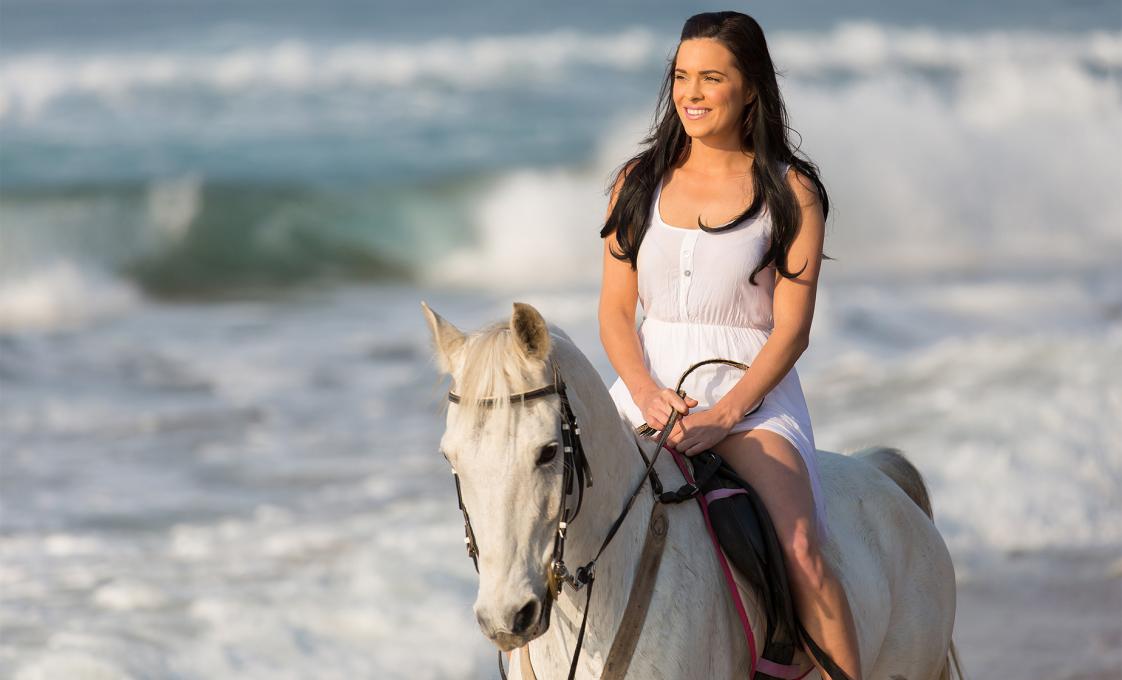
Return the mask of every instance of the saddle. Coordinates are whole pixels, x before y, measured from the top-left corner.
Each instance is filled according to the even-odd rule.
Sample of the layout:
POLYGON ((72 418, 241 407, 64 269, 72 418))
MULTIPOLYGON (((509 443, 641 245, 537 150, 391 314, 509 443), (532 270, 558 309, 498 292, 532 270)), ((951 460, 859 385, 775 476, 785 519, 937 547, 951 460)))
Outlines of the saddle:
MULTIPOLYGON (((766 618, 766 630, 762 647, 755 662, 754 680, 789 680, 806 676, 814 667, 800 673, 791 665, 801 640, 805 640, 811 652, 833 680, 851 680, 816 643, 802 625, 795 608, 786 572, 783 552, 769 512, 755 489, 715 452, 709 450, 692 457, 693 476, 688 475, 682 459, 687 458, 670 449, 688 482, 678 490, 661 493, 659 501, 665 503, 679 503, 701 495, 705 500, 706 519, 725 554, 758 595, 766 618)), ((735 583, 728 583, 735 592, 735 583)))
MULTIPOLYGON (((656 475, 650 470, 652 486, 660 503, 679 503, 699 496, 698 502, 717 551, 747 639, 753 680, 799 680, 811 671, 813 667, 801 673, 790 663, 802 640, 832 680, 852 680, 814 640, 799 621, 790 592, 782 549, 768 511, 753 487, 739 476, 715 451, 708 450, 694 456, 691 462, 696 474, 690 475, 682 454, 667 446, 688 484, 675 491, 663 492, 656 475), (754 635, 725 559, 726 554, 758 594, 766 616, 767 626, 763 650, 757 650, 754 635)), ((724 364, 748 371, 749 365, 728 359, 712 358, 693 363, 679 378, 675 390, 684 399, 683 383, 689 374, 706 364, 724 364)), ((666 430, 660 433, 646 422, 633 429, 639 437, 658 438, 658 447, 666 443, 666 430)), ((679 412, 673 410, 665 430, 672 429, 679 412)), ((745 416, 755 413, 764 404, 761 399, 745 416)))
MULTIPOLYGON (((783 553, 769 513, 754 488, 717 454, 710 450, 692 457, 694 482, 677 490, 664 493, 659 500, 665 503, 680 503, 702 493, 707 502, 709 521, 727 557, 758 595, 767 623, 760 657, 777 664, 790 665, 798 648, 798 623, 785 569, 783 553)), ((758 668, 755 677, 759 680, 782 680, 783 676, 773 676, 758 668)))

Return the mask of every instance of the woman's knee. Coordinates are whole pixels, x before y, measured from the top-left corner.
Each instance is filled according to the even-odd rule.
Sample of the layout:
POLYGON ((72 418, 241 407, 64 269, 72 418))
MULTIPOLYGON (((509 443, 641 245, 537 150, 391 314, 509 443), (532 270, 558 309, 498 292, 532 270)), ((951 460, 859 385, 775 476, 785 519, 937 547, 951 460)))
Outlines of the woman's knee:
POLYGON ((782 537, 782 541, 789 577, 801 586, 817 591, 823 587, 825 576, 825 566, 814 530, 809 521, 801 519, 796 522, 794 527, 782 537))

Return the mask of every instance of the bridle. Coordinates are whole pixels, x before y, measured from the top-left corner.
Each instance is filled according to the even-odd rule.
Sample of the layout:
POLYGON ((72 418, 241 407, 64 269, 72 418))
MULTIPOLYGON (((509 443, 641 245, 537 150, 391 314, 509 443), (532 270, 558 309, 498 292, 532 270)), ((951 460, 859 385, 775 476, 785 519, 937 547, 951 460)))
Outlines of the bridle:
MULTIPOLYGON (((562 497, 550 566, 547 576, 548 582, 546 601, 539 615, 538 624, 548 623, 553 601, 559 596, 563 585, 567 584, 576 592, 587 586, 585 607, 568 676, 569 680, 574 679, 586 628, 597 561, 627 517, 646 480, 650 482, 656 501, 665 496, 673 497, 674 502, 695 495, 699 489, 693 484, 687 484, 676 491, 665 494, 654 466, 680 413, 672 409, 668 420, 660 435, 654 455, 649 460, 636 440, 636 449, 646 465, 644 473, 634 488, 621 512, 609 529, 594 557, 571 573, 564 561, 565 535, 568 526, 578 515, 583 502, 584 489, 593 485, 591 471, 580 437, 580 429, 568 398, 566 385, 555 360, 551 359, 552 383, 543 387, 509 396, 511 404, 521 404, 556 393, 560 400, 563 455, 562 497), (575 493, 576 506, 570 510, 567 499, 575 493)), ((458 503, 464 519, 465 546, 477 572, 479 551, 468 512, 464 504, 458 474, 453 466, 458 503)), ((703 365, 720 363, 747 370, 748 364, 724 359, 709 359, 692 364, 680 377, 675 391, 683 398, 682 384, 689 374, 703 365)), ((490 397, 477 400, 478 406, 493 407, 505 400, 501 397, 490 397)), ((463 399, 449 389, 448 401, 459 404, 463 399)), ((500 650, 498 661, 501 678, 507 679, 500 650)), ((762 400, 744 415, 752 414, 762 406, 762 400)))
MULTIPOLYGON (((565 384, 555 363, 552 364, 553 382, 544 387, 510 396, 511 404, 521 404, 556 393, 560 398, 563 457, 562 494, 558 526, 555 534, 550 567, 547 575, 549 584, 546 600, 538 619, 547 622, 553 599, 559 595, 562 583, 566 582, 578 589, 591 579, 591 574, 586 575, 579 568, 576 575, 570 574, 564 562, 565 534, 567 527, 578 515, 583 503, 584 489, 593 485, 590 467, 580 437, 580 429, 568 399, 565 384), (576 499, 575 506, 570 508, 567 500, 575 493, 576 499)), ((463 501, 458 474, 453 467, 459 506, 464 518, 465 542, 468 555, 472 558, 477 572, 479 551, 471 525, 469 514, 463 501)), ((480 406, 493 407, 500 403, 501 398, 485 398, 477 402, 480 406)), ((450 390, 447 397, 451 403, 460 403, 461 397, 450 390)))
MULTIPOLYGON (((557 394, 560 400, 563 463, 561 504, 549 569, 546 600, 539 615, 538 625, 547 624, 553 601, 559 596, 563 584, 569 584, 576 592, 588 585, 585 615, 569 675, 570 679, 574 676, 585 629, 597 555, 593 560, 571 572, 564 562, 565 536, 568 526, 578 515, 583 503, 584 489, 593 485, 591 471, 580 437, 580 428, 570 404, 565 383, 555 361, 551 361, 553 382, 547 386, 510 396, 510 403, 522 405, 535 399, 557 394), (575 494, 575 506, 570 509, 568 499, 575 494)), ((464 517, 465 545, 477 572, 479 551, 468 512, 464 504, 458 473, 453 468, 459 507, 464 517)), ((500 403, 502 398, 479 399, 477 404, 486 407, 493 407, 500 403)), ((447 397, 451 403, 461 403, 461 397, 450 390, 447 397)), ((507 678, 500 650, 498 660, 501 677, 507 678)), ((605 547, 618 527, 614 527, 605 543, 605 547)))

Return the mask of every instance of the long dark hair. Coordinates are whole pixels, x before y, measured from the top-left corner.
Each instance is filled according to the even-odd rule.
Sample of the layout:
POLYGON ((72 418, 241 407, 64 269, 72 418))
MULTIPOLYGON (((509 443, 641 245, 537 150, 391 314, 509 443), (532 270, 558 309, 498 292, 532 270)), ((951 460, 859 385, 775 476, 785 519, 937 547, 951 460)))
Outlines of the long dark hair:
MULTIPOLYGON (((698 13, 685 21, 679 42, 696 38, 712 38, 720 41, 733 55, 747 87, 755 91, 756 96, 746 108, 741 127, 741 146, 754 152, 751 174, 755 190, 753 203, 730 226, 714 228, 699 223, 699 227, 710 232, 722 231, 757 215, 766 201, 773 225, 771 247, 748 278, 754 286, 757 272, 774 263, 781 276, 794 279, 803 269, 793 273, 787 267, 787 254, 801 220, 801 209, 798 199, 779 170, 779 162, 786 162, 811 180, 817 188, 824 216, 828 214, 828 195, 818 175, 817 166, 807 159, 797 158, 788 138, 788 117, 778 86, 775 70, 762 29, 752 17, 736 11, 698 13)), ((645 149, 626 162, 614 175, 612 185, 624 174, 624 180, 613 209, 600 232, 601 239, 615 233, 616 247, 611 249, 614 258, 630 261, 632 269, 636 269, 639 247, 648 229, 651 204, 657 184, 688 149, 690 140, 682 125, 673 100, 673 80, 677 57, 677 47, 663 81, 656 110, 656 127, 641 143, 645 149)))

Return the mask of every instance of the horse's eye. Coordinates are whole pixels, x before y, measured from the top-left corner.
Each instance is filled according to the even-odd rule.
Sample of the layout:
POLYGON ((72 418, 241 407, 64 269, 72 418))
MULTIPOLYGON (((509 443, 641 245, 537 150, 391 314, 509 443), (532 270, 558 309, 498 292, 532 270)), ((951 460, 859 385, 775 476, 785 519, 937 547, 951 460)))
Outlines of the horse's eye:
POLYGON ((536 462, 539 465, 543 465, 552 461, 555 457, 559 448, 557 442, 551 442, 541 448, 536 462))

